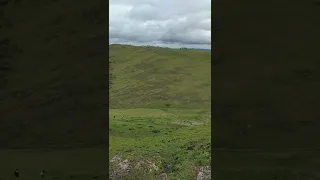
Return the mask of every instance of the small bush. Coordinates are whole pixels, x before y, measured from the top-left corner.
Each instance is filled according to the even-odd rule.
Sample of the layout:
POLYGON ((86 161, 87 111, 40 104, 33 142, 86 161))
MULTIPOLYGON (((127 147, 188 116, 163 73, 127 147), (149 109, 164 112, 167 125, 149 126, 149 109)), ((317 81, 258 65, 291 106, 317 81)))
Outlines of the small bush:
POLYGON ((159 130, 155 129, 157 130, 152 130, 152 133, 160 133, 160 130, 159 130))

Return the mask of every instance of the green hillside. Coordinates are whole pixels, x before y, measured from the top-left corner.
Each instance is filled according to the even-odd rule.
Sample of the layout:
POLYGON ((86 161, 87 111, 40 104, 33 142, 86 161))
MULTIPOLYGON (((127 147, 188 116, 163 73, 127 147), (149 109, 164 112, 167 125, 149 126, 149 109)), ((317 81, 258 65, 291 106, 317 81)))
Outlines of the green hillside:
POLYGON ((141 47, 125 45, 110 45, 109 52, 111 87, 109 94, 110 99, 109 120, 109 141, 110 180, 119 178, 148 180, 165 176, 171 179, 191 179, 197 176, 203 167, 211 166, 211 152, 210 123, 211 119, 210 108, 211 101, 210 58, 210 51, 161 48, 157 47, 141 47), (121 169, 127 163, 125 170, 121 169), (145 166, 138 166, 141 162, 145 166))
POLYGON ((109 59, 112 63, 112 70, 113 84, 110 90, 109 95, 110 108, 135 108, 139 107, 150 108, 162 108, 168 106, 176 108, 186 108, 195 109, 200 108, 209 109, 211 102, 211 81, 210 60, 211 62, 210 52, 197 50, 189 50, 149 47, 140 47, 125 45, 111 45, 109 48, 109 59))

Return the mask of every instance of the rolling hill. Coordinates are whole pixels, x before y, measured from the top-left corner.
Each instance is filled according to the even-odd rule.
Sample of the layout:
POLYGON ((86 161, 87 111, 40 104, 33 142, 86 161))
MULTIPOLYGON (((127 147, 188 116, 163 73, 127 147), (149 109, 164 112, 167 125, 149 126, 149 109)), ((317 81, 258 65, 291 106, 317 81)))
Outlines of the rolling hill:
POLYGON ((192 109, 201 108, 210 109, 211 101, 211 69, 210 65, 211 57, 209 51, 186 50, 164 48, 124 45, 115 45, 109 46, 109 61, 111 62, 112 80, 112 87, 110 90, 109 108, 163 108, 167 106, 178 108, 188 108, 192 109))
POLYGON ((204 51, 185 49, 174 49, 154 47, 123 45, 114 44, 109 46, 110 77, 109 106, 109 155, 110 167, 109 171, 111 180, 120 178, 125 179, 137 179, 146 180, 167 177, 171 179, 192 179, 198 176, 210 177, 211 155, 210 121, 211 89, 210 75, 211 71, 210 63, 211 59, 210 51, 204 51))

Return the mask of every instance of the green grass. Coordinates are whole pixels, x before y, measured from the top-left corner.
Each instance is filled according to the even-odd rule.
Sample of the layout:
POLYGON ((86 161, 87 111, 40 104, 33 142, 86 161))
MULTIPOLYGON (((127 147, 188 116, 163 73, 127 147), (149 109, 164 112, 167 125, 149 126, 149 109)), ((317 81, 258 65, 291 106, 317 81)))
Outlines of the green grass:
POLYGON ((114 78, 112 87, 109 93, 110 108, 116 109, 121 108, 127 109, 144 107, 156 109, 166 107, 166 103, 169 107, 185 109, 199 109, 199 107, 209 110, 211 102, 210 89, 211 85, 210 52, 206 51, 188 50, 173 49, 150 47, 138 47, 126 45, 111 45, 109 48, 109 61, 111 61, 111 73, 114 78))
POLYGON ((211 129, 210 122, 210 117, 205 113, 200 114, 196 111, 173 113, 150 109, 131 109, 127 110, 110 110, 109 149, 109 162, 116 154, 133 161, 141 159, 151 159, 159 167, 161 171, 168 173, 169 177, 173 179, 190 179, 196 175, 195 168, 199 166, 205 166, 210 165, 211 152, 210 133, 211 129), (196 125, 190 126, 188 122, 200 122, 196 125), (165 167, 166 163, 171 167, 165 167), (123 114, 124 118, 120 118, 123 114))
MULTIPOLYGON (((157 175, 164 172, 168 175, 170 179, 191 179, 195 177, 197 173, 196 168, 210 165, 211 152, 210 131, 211 116, 210 111, 211 98, 210 93, 211 86, 210 73, 210 52, 206 51, 173 49, 154 47, 143 47, 124 45, 110 45, 109 50, 110 72, 112 75, 112 81, 111 88, 109 92, 109 114, 110 118, 109 127, 109 161, 116 155, 133 162, 147 159, 154 163, 160 169, 154 174, 143 173, 139 169, 130 172, 129 176, 123 177, 129 179, 153 179, 157 175)), ((111 169, 117 165, 118 164, 111 164, 111 169)))

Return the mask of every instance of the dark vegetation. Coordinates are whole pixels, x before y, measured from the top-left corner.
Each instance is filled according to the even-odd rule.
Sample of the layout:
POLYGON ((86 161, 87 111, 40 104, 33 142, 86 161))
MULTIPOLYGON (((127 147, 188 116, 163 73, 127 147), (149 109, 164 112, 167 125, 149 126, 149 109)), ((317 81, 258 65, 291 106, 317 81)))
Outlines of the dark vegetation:
MULTIPOLYGON (((267 1, 261 2, 249 0, 241 1, 226 0, 213 2, 213 33, 213 65, 212 70, 213 76, 212 125, 212 148, 250 149, 271 150, 280 149, 289 153, 293 149, 299 149, 303 152, 295 156, 304 159, 304 149, 316 149, 320 148, 318 140, 320 136, 319 129, 320 125, 319 116, 320 98, 319 94, 320 86, 319 57, 320 26, 318 22, 320 15, 319 3, 315 1, 267 1)), ((297 170, 290 168, 294 163, 299 164, 300 158, 292 157, 290 162, 280 158, 277 162, 273 161, 276 157, 271 154, 267 154, 269 161, 253 154, 247 154, 246 158, 227 161, 219 157, 231 157, 242 156, 239 152, 224 154, 220 151, 215 153, 213 163, 219 163, 224 162, 225 168, 213 173, 220 176, 215 179, 272 179, 270 175, 283 174, 284 179, 293 179, 297 177, 297 170), (276 168, 278 162, 282 162, 282 168, 288 168, 282 171, 276 168), (257 168, 261 163, 270 161, 269 166, 257 168), (250 159, 260 159, 249 165, 250 159), (238 164, 237 169, 233 166, 236 160, 238 164)), ((299 166, 300 173, 311 174, 318 173, 313 168, 320 165, 307 160, 299 166)), ((311 152, 316 160, 319 153, 311 152)))

